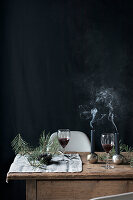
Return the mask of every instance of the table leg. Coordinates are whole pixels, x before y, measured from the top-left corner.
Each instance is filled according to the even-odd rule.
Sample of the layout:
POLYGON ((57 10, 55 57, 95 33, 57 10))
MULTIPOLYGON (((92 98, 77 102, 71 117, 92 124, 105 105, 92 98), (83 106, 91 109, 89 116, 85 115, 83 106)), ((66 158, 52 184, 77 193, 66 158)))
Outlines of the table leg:
POLYGON ((26 180, 26 200, 37 200, 36 184, 36 180, 26 180))

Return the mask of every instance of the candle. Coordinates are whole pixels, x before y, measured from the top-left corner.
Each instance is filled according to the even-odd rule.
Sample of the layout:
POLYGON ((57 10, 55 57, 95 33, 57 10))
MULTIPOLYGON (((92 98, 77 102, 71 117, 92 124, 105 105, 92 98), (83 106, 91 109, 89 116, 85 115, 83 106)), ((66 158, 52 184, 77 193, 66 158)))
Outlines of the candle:
POLYGON ((119 143, 119 133, 115 133, 115 150, 116 154, 120 155, 118 154, 120 154, 119 143))
POLYGON ((91 153, 94 153, 95 151, 95 131, 93 130, 91 130, 91 153))

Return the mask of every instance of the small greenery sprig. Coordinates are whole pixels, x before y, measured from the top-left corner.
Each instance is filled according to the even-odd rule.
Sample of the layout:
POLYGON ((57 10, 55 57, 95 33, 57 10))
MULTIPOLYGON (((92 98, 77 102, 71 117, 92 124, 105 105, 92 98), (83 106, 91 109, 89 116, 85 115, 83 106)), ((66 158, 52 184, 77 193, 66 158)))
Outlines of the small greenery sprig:
POLYGON ((40 136, 39 141, 39 146, 34 148, 30 146, 29 145, 21 136, 19 133, 16 137, 15 137, 11 143, 11 145, 16 155, 19 154, 24 156, 25 154, 29 162, 32 166, 37 167, 44 168, 44 164, 49 164, 51 159, 53 155, 58 153, 59 147, 59 143, 57 139, 51 140, 50 137, 50 133, 46 134, 44 130, 40 136))
POLYGON ((130 162, 130 166, 133 167, 133 157, 131 157, 130 162))
POLYGON ((133 152, 133 147, 131 147, 125 144, 122 144, 121 139, 120 142, 120 151, 123 152, 133 152))
POLYGON ((20 134, 20 132, 13 140, 11 143, 11 145, 16 155, 19 154, 24 155, 29 152, 31 151, 31 149, 26 141, 24 140, 23 139, 20 134))

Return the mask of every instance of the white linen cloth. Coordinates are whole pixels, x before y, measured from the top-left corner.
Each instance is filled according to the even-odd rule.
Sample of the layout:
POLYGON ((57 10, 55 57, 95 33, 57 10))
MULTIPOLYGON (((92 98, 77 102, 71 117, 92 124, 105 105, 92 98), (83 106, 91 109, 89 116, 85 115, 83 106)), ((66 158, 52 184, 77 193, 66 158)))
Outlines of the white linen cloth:
POLYGON ((62 161, 62 155, 54 155, 51 161, 52 161, 51 164, 47 165, 44 165, 43 168, 35 167, 34 167, 29 163, 26 155, 23 156, 18 154, 15 158, 12 164, 11 165, 8 173, 13 172, 47 172, 81 172, 82 170, 82 162, 80 157, 79 154, 66 154, 64 157, 65 161, 62 161), (69 156, 67 157, 66 157, 67 155, 69 156), (65 162, 66 161, 68 162, 65 162))

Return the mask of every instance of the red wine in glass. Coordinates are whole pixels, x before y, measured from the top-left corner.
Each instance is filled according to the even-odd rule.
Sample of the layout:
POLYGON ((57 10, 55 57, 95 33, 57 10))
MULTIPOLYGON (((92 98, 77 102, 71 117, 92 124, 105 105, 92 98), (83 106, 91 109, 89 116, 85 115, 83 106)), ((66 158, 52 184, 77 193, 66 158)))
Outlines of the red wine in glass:
POLYGON ((110 166, 109 161, 109 153, 113 147, 114 143, 114 134, 112 133, 103 133, 101 136, 101 143, 103 148, 107 155, 106 160, 106 162, 105 169, 109 169, 114 168, 114 166, 110 166))
POLYGON ((65 148, 68 143, 70 139, 68 138, 60 138, 58 139, 60 144, 63 148, 65 148))
POLYGON ((102 146, 105 152, 107 153, 111 152, 110 151, 113 147, 113 145, 109 144, 102 144, 102 146))
POLYGON ((57 133, 58 140, 63 149, 63 162, 64 160, 64 156, 65 148, 68 143, 70 139, 70 130, 68 129, 59 129, 57 133))

